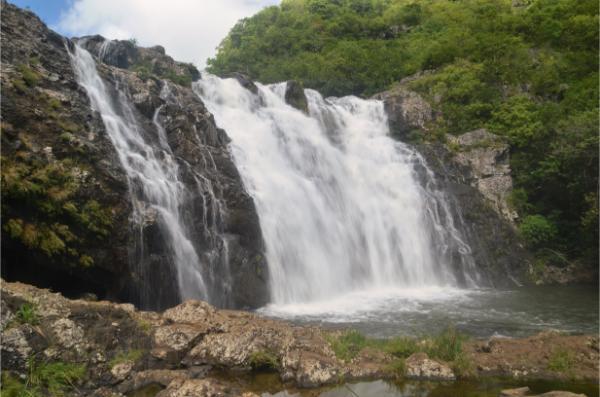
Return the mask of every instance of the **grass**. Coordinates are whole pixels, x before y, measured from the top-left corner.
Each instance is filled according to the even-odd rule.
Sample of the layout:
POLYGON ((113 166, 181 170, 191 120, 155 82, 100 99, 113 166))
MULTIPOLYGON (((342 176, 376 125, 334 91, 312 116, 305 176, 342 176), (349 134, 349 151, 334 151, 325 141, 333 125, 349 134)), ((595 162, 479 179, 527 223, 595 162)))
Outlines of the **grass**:
POLYGON ((464 374, 470 370, 471 364, 463 349, 463 343, 467 338, 453 327, 449 327, 437 335, 420 338, 414 338, 402 336, 389 339, 374 339, 368 338, 355 330, 349 330, 337 335, 333 334, 327 335, 326 338, 335 353, 337 358, 346 362, 350 361, 354 358, 365 348, 371 348, 385 352, 393 356, 394 360, 389 369, 394 374, 403 375, 405 366, 404 360, 414 353, 423 352, 432 358, 441 360, 451 363, 455 373, 459 375, 464 374))
POLYGON ((572 353, 562 349, 558 349, 553 352, 550 357, 548 363, 548 369, 552 371, 565 373, 571 371, 575 362, 575 359, 572 353))
POLYGON ((266 351, 256 351, 251 354, 248 361, 251 368, 255 370, 275 370, 279 367, 279 363, 277 358, 272 352, 266 351))
POLYGON ((25 324, 36 325, 39 323, 39 317, 35 305, 29 303, 25 303, 20 306, 15 315, 16 317, 16 321, 21 324, 25 324))
POLYGON ((124 352, 120 352, 109 362, 109 366, 112 368, 117 365, 130 361, 135 363, 137 361, 144 355, 144 351, 140 349, 134 349, 124 352))
POLYGON ((18 378, 13 376, 7 372, 2 373, 1 395, 7 397, 35 397, 47 395, 58 397, 70 395, 70 391, 75 387, 75 383, 84 377, 86 372, 86 367, 82 364, 75 364, 60 362, 36 362, 33 356, 29 358, 28 365, 28 372, 27 377, 24 382, 18 378))
POLYGON ((26 86, 32 87, 36 86, 40 79, 40 75, 35 71, 28 66, 29 65, 22 64, 17 67, 17 68, 20 73, 21 73, 23 81, 28 85, 26 86))

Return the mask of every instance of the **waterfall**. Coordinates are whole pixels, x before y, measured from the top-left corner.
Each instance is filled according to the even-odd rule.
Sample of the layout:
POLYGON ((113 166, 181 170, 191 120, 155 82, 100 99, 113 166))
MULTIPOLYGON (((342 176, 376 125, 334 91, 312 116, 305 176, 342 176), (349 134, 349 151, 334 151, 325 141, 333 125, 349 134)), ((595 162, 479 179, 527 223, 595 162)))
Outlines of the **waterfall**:
MULTIPOLYGON (((115 148, 122 166, 126 173, 134 212, 133 225, 138 229, 137 258, 133 260, 138 267, 138 274, 144 275, 149 269, 143 268, 144 246, 143 226, 149 222, 156 222, 176 271, 179 299, 195 298, 209 299, 209 292, 199 255, 182 216, 186 188, 180 179, 180 169, 168 144, 164 130, 159 121, 160 106, 156 111, 153 120, 156 131, 151 132, 158 136, 158 145, 149 140, 150 135, 136 119, 132 106, 120 88, 112 97, 97 71, 95 61, 86 50, 76 45, 71 54, 72 62, 78 82, 87 92, 93 110, 100 114, 109 137, 115 148)), ((161 289, 160 285, 147 285, 140 299, 142 306, 154 306, 161 289)), ((166 81, 162 95, 166 97, 169 93, 166 81)))
POLYGON ((194 89, 214 116, 219 127, 224 128, 232 140, 231 149, 247 189, 255 201, 266 246, 272 301, 280 304, 323 300, 360 290, 392 288, 416 288, 432 286, 472 286, 478 283, 470 248, 463 240, 444 196, 424 160, 414 149, 389 137, 387 118, 382 102, 349 97, 324 99, 314 90, 305 90, 309 106, 308 115, 286 104, 284 98, 287 83, 265 86, 257 84, 258 93, 254 94, 240 85, 235 79, 221 79, 204 72, 202 79, 194 84, 194 89))

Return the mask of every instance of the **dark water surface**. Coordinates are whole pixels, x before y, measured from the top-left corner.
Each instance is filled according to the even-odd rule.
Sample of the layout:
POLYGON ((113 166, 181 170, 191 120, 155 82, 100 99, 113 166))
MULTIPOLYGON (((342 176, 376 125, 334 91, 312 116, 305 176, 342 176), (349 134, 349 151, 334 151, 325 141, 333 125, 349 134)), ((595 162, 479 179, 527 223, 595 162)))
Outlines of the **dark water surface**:
POLYGON ((241 377, 236 379, 241 385, 246 385, 246 388, 264 397, 357 397, 494 397, 498 397, 500 391, 509 388, 528 386, 532 393, 542 393, 555 390, 561 390, 584 394, 589 397, 597 397, 599 393, 598 385, 586 383, 547 381, 518 381, 507 379, 500 379, 488 378, 476 381, 436 382, 414 381, 401 382, 379 381, 350 383, 327 388, 313 389, 298 389, 282 385, 276 374, 259 374, 257 375, 241 377))
POLYGON ((418 335, 435 333, 451 324, 470 336, 483 338, 495 335, 518 337, 528 336, 544 330, 554 329, 570 333, 587 333, 594 334, 598 332, 598 287, 590 285, 571 285, 567 286, 536 286, 522 287, 511 290, 477 289, 469 290, 450 288, 417 288, 401 290, 365 291, 344 296, 324 302, 315 302, 304 304, 270 305, 258 311, 265 315, 289 320, 301 324, 306 323, 335 328, 342 327, 354 328, 372 337, 388 337, 400 335, 418 335))

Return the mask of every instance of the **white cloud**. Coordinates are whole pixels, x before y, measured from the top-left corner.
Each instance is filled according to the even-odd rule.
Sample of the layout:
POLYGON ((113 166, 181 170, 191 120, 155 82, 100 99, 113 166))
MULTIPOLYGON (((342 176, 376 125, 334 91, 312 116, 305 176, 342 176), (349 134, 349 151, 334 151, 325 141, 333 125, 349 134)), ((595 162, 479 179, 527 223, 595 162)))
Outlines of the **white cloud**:
POLYGON ((135 38, 140 45, 147 46, 160 44, 166 48, 167 53, 178 61, 193 62, 201 68, 205 66, 206 59, 214 55, 216 47, 238 20, 251 15, 266 6, 277 3, 277 0, 75 0, 61 17, 56 29, 66 35, 75 36, 99 34, 112 39, 124 39, 135 38))

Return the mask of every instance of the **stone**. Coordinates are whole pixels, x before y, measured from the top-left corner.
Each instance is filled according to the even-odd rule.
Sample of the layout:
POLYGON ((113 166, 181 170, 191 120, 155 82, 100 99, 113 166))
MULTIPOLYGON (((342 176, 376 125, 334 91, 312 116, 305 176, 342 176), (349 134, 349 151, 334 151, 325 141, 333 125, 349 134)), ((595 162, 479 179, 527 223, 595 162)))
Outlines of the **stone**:
POLYGON ((500 137, 491 133, 485 129, 479 129, 457 136, 447 135, 448 142, 455 147, 455 160, 460 164, 468 167, 471 172, 470 184, 478 189, 491 204, 496 212, 511 223, 519 217, 516 211, 509 206, 508 200, 512 191, 513 183, 511 173, 509 154, 509 145, 500 137))
POLYGON ((186 324, 174 324, 160 327, 155 330, 153 338, 154 346, 165 347, 177 352, 183 352, 190 348, 193 343, 208 330, 200 324, 195 326, 186 324))
POLYGON ((110 371, 112 375, 116 382, 120 382, 127 378, 132 371, 134 366, 134 361, 127 361, 125 362, 116 364, 112 367, 110 371))
POLYGON ((124 381, 117 386, 118 392, 126 394, 153 384, 157 384, 166 387, 176 379, 188 379, 191 375, 185 370, 172 370, 159 369, 155 370, 147 370, 133 373, 130 378, 124 381))
POLYGON ((305 94, 303 85, 299 81, 291 80, 286 83, 286 88, 284 98, 286 103, 295 108, 301 111, 306 114, 309 112, 308 107, 308 101, 305 94))
POLYGON ((398 85, 390 90, 374 95, 372 98, 382 100, 387 114, 391 132, 401 140, 407 139, 410 132, 418 129, 426 133, 429 129, 428 125, 434 120, 433 112, 429 103, 422 98, 418 93, 411 91, 402 85, 398 85))
POLYGON ((197 324, 205 322, 211 318, 215 312, 215 308, 204 301, 188 300, 170 309, 168 309, 163 313, 162 318, 170 322, 194 324, 193 323, 197 324))
POLYGON ((553 391, 540 394, 533 395, 529 394, 530 390, 529 387, 522 387, 518 388, 502 390, 499 397, 546 397, 587 397, 583 394, 578 394, 570 392, 564 391, 553 391))
POLYGON ((231 393, 230 389, 215 379, 207 378, 209 379, 190 379, 186 380, 180 379, 173 380, 166 389, 158 393, 155 397, 221 397, 239 395, 231 393))
POLYGON ((82 328, 70 319, 66 318, 60 318, 53 323, 51 327, 57 341, 62 348, 67 349, 74 349, 78 354, 82 354, 84 350, 84 332, 82 328))
POLYGON ((25 334, 21 327, 15 327, 3 331, 1 343, 2 361, 2 369, 8 369, 8 368, 20 371, 25 371, 27 367, 27 361, 32 352, 32 348, 29 344, 25 334))
POLYGON ((406 367, 406 377, 410 379, 445 380, 454 380, 456 377, 451 368, 445 364, 428 358, 427 353, 415 353, 407 358, 405 363, 406 367))
POLYGON ((530 391, 529 387, 519 387, 521 388, 517 388, 502 390, 500 394, 500 397, 517 397, 526 396, 529 391, 530 391))
POLYGON ((258 88, 250 78, 246 75, 242 73, 238 72, 234 72, 232 73, 228 73, 221 77, 226 78, 232 78, 237 80, 240 85, 251 92, 256 95, 258 94, 258 88))

